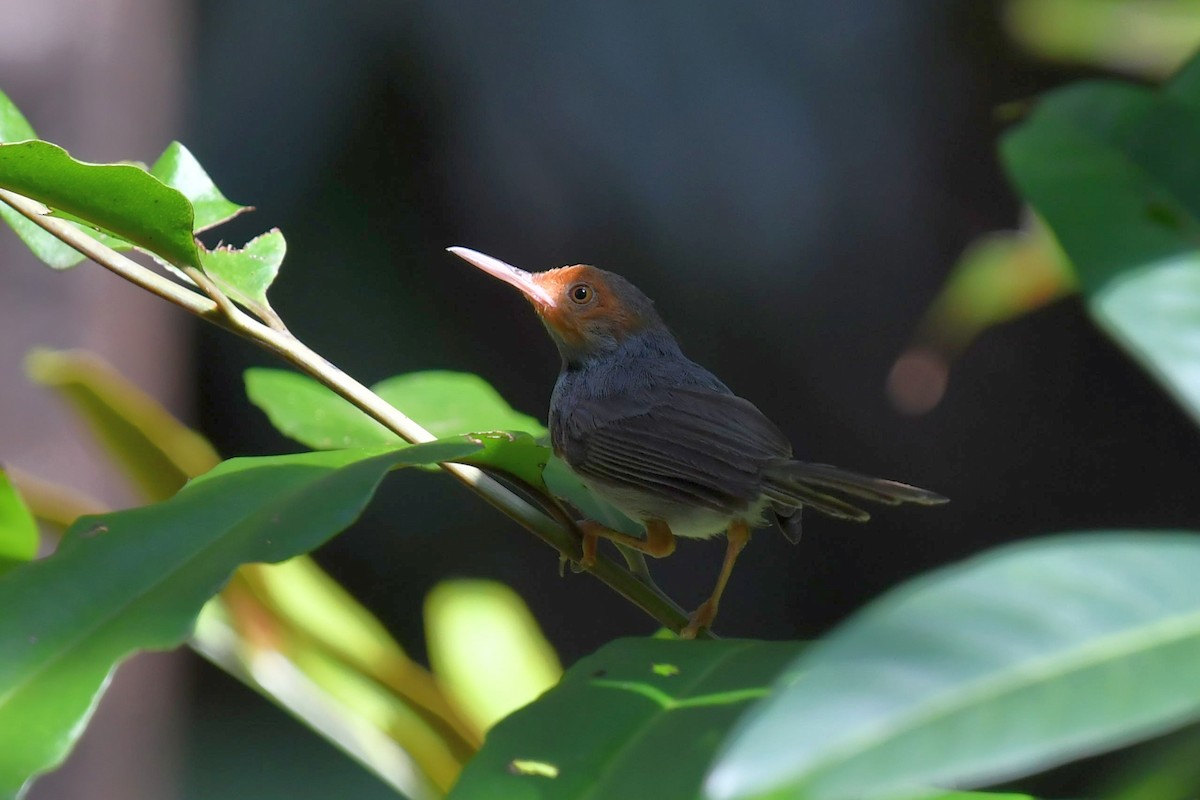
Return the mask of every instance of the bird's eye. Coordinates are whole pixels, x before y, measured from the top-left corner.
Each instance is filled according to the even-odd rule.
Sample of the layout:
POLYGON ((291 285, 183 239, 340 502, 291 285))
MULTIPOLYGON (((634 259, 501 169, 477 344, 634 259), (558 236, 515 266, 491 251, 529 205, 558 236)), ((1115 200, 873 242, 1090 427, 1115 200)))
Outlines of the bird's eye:
POLYGON ((589 303, 594 298, 594 291, 590 285, 583 283, 579 283, 572 286, 568 291, 569 297, 576 303, 581 305, 589 303))

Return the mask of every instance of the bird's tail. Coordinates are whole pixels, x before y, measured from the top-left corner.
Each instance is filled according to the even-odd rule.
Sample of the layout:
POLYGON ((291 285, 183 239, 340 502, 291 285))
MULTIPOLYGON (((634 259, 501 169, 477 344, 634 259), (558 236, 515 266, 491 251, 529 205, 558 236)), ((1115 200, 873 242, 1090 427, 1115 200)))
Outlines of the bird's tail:
POLYGON ((807 507, 833 517, 861 522, 869 519, 869 513, 837 495, 890 505, 909 503, 924 505, 935 505, 948 502, 947 498, 933 492, 895 481, 866 476, 828 465, 802 462, 781 459, 768 465, 764 472, 765 483, 764 491, 777 512, 787 517, 794 508, 807 507))

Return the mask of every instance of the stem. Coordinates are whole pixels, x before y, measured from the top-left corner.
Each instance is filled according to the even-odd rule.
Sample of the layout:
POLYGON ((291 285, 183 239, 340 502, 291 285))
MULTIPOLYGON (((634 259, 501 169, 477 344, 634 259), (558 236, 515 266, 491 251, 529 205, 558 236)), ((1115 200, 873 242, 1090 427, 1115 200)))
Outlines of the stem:
MULTIPOLYGON (((287 361, 312 376, 408 442, 419 443, 434 440, 433 435, 290 334, 256 320, 224 298, 222 303, 158 275, 92 238, 70 222, 49 216, 45 205, 0 188, 0 199, 32 222, 108 270, 204 319, 272 350, 287 361)), ((582 556, 579 538, 570 528, 546 515, 478 468, 446 462, 440 466, 466 487, 571 560, 579 561, 582 556)), ((689 619, 674 602, 605 555, 600 556, 591 571, 595 576, 666 627, 679 632, 689 619)), ((210 280, 202 288, 209 293, 215 289, 210 280)))

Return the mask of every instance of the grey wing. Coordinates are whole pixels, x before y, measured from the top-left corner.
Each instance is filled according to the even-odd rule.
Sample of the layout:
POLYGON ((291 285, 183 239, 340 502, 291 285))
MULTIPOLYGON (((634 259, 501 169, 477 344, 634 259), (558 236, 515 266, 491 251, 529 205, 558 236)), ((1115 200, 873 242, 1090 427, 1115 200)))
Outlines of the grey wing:
POLYGON ((700 389, 656 389, 648 399, 584 401, 562 424, 555 443, 567 463, 579 473, 605 482, 644 490, 675 502, 709 508, 726 514, 743 510, 762 495, 762 470, 766 463, 789 457, 792 449, 786 438, 753 404, 737 396, 700 389))

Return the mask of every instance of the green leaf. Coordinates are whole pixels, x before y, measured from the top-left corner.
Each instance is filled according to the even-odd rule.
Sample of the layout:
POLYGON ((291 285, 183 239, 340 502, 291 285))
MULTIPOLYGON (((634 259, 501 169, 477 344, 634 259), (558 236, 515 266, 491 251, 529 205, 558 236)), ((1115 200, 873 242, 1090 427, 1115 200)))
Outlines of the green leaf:
POLYGON ((0 688, 0 796, 12 796, 27 779, 60 763, 84 725, 112 668, 135 650, 175 647, 187 637, 203 604, 223 586, 238 565, 249 562, 277 562, 310 550, 353 522, 389 468, 465 456, 477 446, 456 442, 436 442, 387 452, 341 451, 231 460, 190 483, 173 498, 157 505, 77 520, 53 556, 16 567, 0 580, 0 688))
POLYGON ((113 459, 135 483, 144 496, 152 500, 161 500, 171 496, 190 478, 206 472, 219 462, 219 457, 207 440, 180 423, 155 400, 133 385, 97 356, 81 351, 34 350, 27 356, 26 367, 31 380, 56 391, 71 404, 113 459))
MULTIPOLYGON (((0 217, 10 226, 37 257, 52 268, 65 269, 78 264, 85 256, 46 232, 5 203, 0 202, 0 217)), ((0 144, 36 139, 36 133, 17 107, 4 93, 0 91, 0 144)), ((86 233, 102 240, 110 239, 110 245, 119 242, 88 228, 82 228, 86 233)))
POLYGON ((248 242, 244 248, 220 247, 212 251, 202 250, 201 255, 205 271, 230 298, 261 316, 276 317, 268 301, 266 293, 276 277, 286 253, 286 243, 282 234, 278 229, 274 229, 248 242))
POLYGON ((38 138, 34 130, 22 113, 6 94, 0 91, 0 142, 15 142, 38 138))
POLYGON ((1109 82, 1078 84, 1053 93, 1041 102, 1031 118, 1005 137, 1000 148, 1010 177, 1054 232, 1078 272, 1083 290, 1090 291, 1126 269, 1196 251, 1200 236, 1200 161, 1185 156, 1200 136, 1200 107, 1165 91, 1160 92, 1109 82))
POLYGON ((608 644, 570 669, 558 686, 492 728, 481 751, 467 766, 450 796, 456 800, 507 798, 643 798, 693 800, 698 796, 703 775, 724 733, 800 651, 801 644, 736 641, 673 641, 653 639, 624 639, 608 644))
POLYGON ((486 731, 502 718, 535 699, 555 684, 563 672, 554 650, 546 640, 528 608, 514 591, 500 583, 480 580, 455 580, 440 583, 429 594, 425 603, 425 625, 430 663, 440 683, 479 730, 486 731), (486 652, 486 664, 479 658, 486 652))
POLYGON ((1146 268, 1109 283, 1091 296, 1089 306, 1098 324, 1131 353, 1175 398, 1196 422, 1200 425, 1200 253, 1146 268))
POLYGON ((91 164, 75 160, 60 146, 41 141, 0 144, 0 187, 44 203, 55 211, 83 220, 136 246, 157 254, 176 267, 201 267, 199 252, 193 236, 193 211, 191 203, 178 191, 169 187, 139 167, 127 164, 91 164))
POLYGON ((539 444, 529 434, 522 432, 491 431, 464 435, 461 439, 480 445, 479 452, 455 460, 456 462, 494 469, 512 476, 532 488, 541 492, 547 492, 542 475, 551 456, 550 448, 539 444))
POLYGON ((1092 753, 1151 736, 1200 717, 1200 552, 1197 534, 1134 532, 1064 536, 1011 546, 911 581, 872 604, 797 659, 771 695, 750 713, 729 738, 706 784, 708 798, 750 798, 774 793, 823 799, 888 797, 921 786, 972 786, 1034 772, 1092 753))
POLYGON ((6 470, 0 467, 0 575, 17 564, 31 560, 36 556, 39 543, 39 535, 37 525, 30 511, 11 482, 6 470))
POLYGON ((484 379, 474 374, 448 371, 425 371, 395 376, 376 384, 372 389, 390 404, 401 410, 436 436, 442 437, 458 433, 499 430, 523 431, 536 438, 547 435, 547 429, 536 419, 513 409, 501 395, 484 379))
POLYGON ((1096 320, 1159 380, 1196 419, 1200 419, 1200 350, 1195 345, 1200 317, 1196 282, 1188 279, 1200 263, 1200 159, 1195 156, 1200 134, 1200 58, 1195 59, 1163 89, 1153 90, 1112 82, 1083 83, 1055 92, 1041 102, 1033 116, 1006 136, 1001 149, 1011 179, 1052 229, 1072 263, 1096 320))
MULTIPOLYGON (((313 379, 291 371, 257 368, 245 371, 248 398, 267 414, 274 426, 283 434, 315 449, 373 446, 396 443, 399 438, 360 410, 313 379)), ((520 430, 535 436, 545 436, 545 428, 533 418, 516 411, 484 380, 472 374, 443 371, 427 371, 393 377, 371 387, 377 394, 438 437, 479 431, 520 430)))
POLYGON ((230 201, 224 197, 203 168, 186 147, 177 141, 172 142, 151 168, 149 173, 166 185, 179 191, 191 202, 194 210, 193 232, 198 232, 210 229, 251 209, 230 201))

